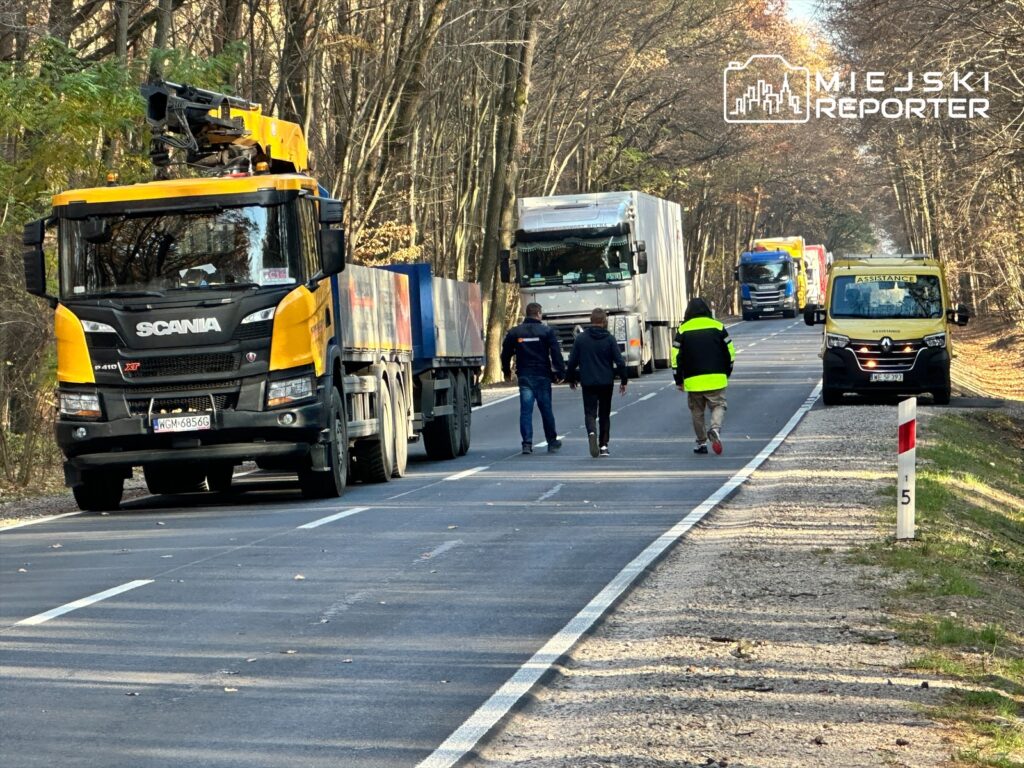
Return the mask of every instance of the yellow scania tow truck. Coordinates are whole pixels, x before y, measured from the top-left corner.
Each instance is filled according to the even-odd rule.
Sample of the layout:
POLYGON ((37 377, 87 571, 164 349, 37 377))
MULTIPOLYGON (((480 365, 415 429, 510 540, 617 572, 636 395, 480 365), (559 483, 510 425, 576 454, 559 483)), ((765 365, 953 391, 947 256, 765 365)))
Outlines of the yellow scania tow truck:
POLYGON ((201 89, 164 82, 144 85, 157 179, 147 183, 79 189, 55 195, 51 215, 24 227, 26 290, 47 299, 55 311, 58 414, 56 436, 65 457, 65 477, 81 509, 110 510, 121 504, 123 481, 141 466, 149 491, 156 494, 229 489, 235 465, 251 460, 264 468, 295 472, 305 496, 339 496, 352 473, 362 480, 382 482, 405 472, 409 441, 421 435, 432 458, 452 458, 469 450, 471 406, 480 400, 479 379, 484 358, 480 289, 476 285, 433 277, 425 263, 374 269, 345 264, 341 201, 331 200, 307 173, 307 147, 298 125, 263 115, 259 104, 201 89), (47 230, 56 227, 59 273, 57 296, 48 295, 44 252, 47 230), (205 177, 169 178, 173 158, 184 153, 184 163, 205 173, 205 177))
POLYGON ((903 256, 875 257, 848 257, 834 262, 829 271, 825 305, 809 305, 804 313, 805 324, 825 324, 820 355, 823 362, 823 399, 826 405, 839 405, 845 393, 930 394, 936 404, 948 404, 950 397, 950 356, 953 350, 949 324, 966 325, 969 311, 962 303, 954 306, 943 269, 937 260, 916 254, 903 256))

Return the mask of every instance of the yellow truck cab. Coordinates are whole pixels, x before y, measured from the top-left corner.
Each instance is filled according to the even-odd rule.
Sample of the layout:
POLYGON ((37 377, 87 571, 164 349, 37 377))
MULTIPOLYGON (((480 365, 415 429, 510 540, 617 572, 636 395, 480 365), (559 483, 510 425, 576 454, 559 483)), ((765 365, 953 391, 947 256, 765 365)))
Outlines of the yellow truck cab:
POLYGON ((845 393, 931 394, 935 404, 947 404, 950 398, 950 356, 952 352, 950 324, 965 325, 969 317, 963 304, 954 305, 941 263, 923 255, 850 258, 835 261, 829 273, 824 305, 809 305, 805 312, 806 325, 825 324, 820 355, 823 362, 823 398, 826 405, 839 405, 845 393))

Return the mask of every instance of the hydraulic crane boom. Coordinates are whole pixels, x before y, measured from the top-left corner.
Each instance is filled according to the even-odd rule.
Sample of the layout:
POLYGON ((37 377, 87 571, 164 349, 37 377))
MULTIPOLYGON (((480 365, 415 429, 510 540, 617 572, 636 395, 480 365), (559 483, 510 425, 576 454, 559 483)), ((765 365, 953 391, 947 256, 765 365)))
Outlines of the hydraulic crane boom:
POLYGON ((218 169, 252 171, 258 163, 267 163, 266 169, 273 173, 304 172, 308 170, 308 148, 300 127, 294 123, 263 115, 261 105, 243 99, 190 86, 161 81, 143 85, 140 92, 147 101, 147 121, 153 132, 151 159, 161 171, 171 164, 171 150, 185 150, 185 163, 218 169))

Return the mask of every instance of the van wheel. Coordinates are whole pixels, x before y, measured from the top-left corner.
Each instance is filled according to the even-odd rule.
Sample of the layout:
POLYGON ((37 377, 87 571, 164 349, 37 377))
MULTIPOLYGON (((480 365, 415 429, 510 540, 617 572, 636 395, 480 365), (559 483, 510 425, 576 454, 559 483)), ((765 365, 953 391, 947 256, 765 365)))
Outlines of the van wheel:
POLYGON ((123 495, 123 484, 124 478, 120 473, 98 470, 84 471, 81 478, 82 483, 72 488, 73 495, 79 508, 84 511, 112 511, 118 509, 123 495))
POLYGON ((843 398, 842 392, 831 389, 822 389, 822 397, 823 401, 826 406, 834 406, 841 405, 843 398))
POLYGON ((938 405, 947 405, 950 403, 951 395, 951 388, 946 387, 932 392, 933 404, 938 405))
POLYGON ((332 388, 328 421, 329 436, 327 450, 330 467, 325 471, 315 471, 308 467, 299 471, 298 476, 300 486, 303 496, 310 498, 331 498, 340 496, 344 491, 348 476, 348 447, 347 416, 341 396, 336 388, 332 388))
POLYGON ((152 495, 165 495, 196 492, 207 490, 206 477, 206 471, 202 465, 196 464, 186 464, 165 463, 143 466, 143 472, 147 488, 152 495))

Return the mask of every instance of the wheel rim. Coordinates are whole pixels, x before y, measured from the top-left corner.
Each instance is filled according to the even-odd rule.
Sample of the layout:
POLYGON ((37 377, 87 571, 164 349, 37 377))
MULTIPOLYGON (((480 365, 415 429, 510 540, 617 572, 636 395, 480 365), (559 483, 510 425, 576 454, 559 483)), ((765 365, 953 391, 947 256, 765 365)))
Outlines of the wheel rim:
POLYGON ((386 473, 390 476, 394 472, 395 460, 394 421, 393 417, 390 393, 385 386, 382 390, 383 401, 382 406, 382 427, 383 447, 386 473))

